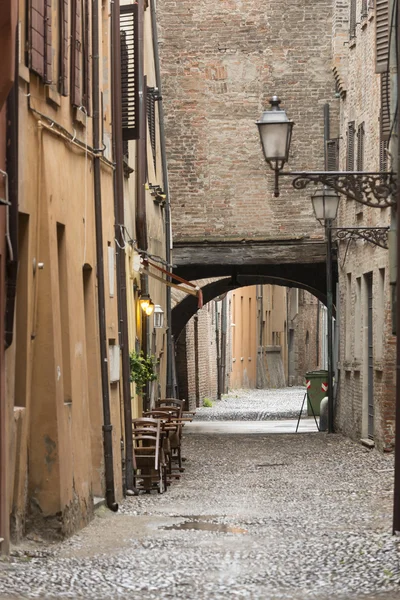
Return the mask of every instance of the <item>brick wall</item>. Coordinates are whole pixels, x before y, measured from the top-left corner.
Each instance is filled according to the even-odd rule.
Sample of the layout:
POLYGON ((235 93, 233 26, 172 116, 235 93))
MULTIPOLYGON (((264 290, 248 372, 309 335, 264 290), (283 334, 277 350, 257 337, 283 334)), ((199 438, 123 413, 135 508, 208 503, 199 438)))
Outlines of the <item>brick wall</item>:
POLYGON ((215 325, 215 302, 211 301, 193 317, 190 320, 178 339, 176 344, 177 350, 176 365, 180 398, 186 399, 190 410, 198 406, 202 406, 204 398, 217 399, 217 359, 215 325))
MULTIPOLYGON (((372 335, 373 358, 372 363, 373 381, 372 394, 374 409, 373 435, 376 445, 381 449, 392 449, 394 440, 395 394, 395 339, 391 334, 391 318, 389 272, 389 254, 387 250, 381 249, 362 241, 340 242, 338 252, 340 307, 339 384, 336 423, 337 429, 356 439, 368 436, 368 305, 367 276, 372 273, 372 335)), ((340 154, 340 167, 345 170, 347 149, 346 137, 348 121, 355 121, 356 131, 359 124, 364 123, 365 141, 364 170, 374 171, 379 169, 379 141, 380 77, 375 71, 375 27, 374 10, 370 9, 366 19, 361 19, 361 0, 357 0, 357 36, 334 54, 334 64, 342 64, 342 96, 340 102, 341 149, 340 154)), ((352 201, 342 198, 339 216, 339 226, 384 226, 390 223, 390 210, 364 207, 352 201)), ((337 0, 336 5, 345 7, 342 1, 337 0)), ((357 157, 357 138, 355 142, 357 157)), ((347 43, 349 38, 347 29, 347 43)))
POLYGON ((268 2, 229 0, 203 0, 196 2, 189 0, 159 0, 158 5, 163 92, 166 120, 166 133, 174 234, 175 240, 213 238, 255 238, 266 239, 299 235, 321 235, 321 230, 313 217, 308 193, 295 192, 289 182, 283 183, 280 200, 273 198, 273 183, 269 170, 263 159, 255 122, 274 93, 278 93, 288 114, 295 122, 290 163, 290 169, 314 169, 323 167, 323 104, 334 99, 334 80, 331 69, 332 0, 319 0, 317 4, 304 0, 272 0, 268 2))
MULTIPOLYGON (((294 355, 292 359, 293 368, 291 373, 290 382, 293 385, 303 385, 306 372, 317 369, 324 368, 321 362, 322 354, 322 339, 325 334, 323 330, 322 309, 318 312, 318 300, 308 292, 302 290, 298 290, 298 311, 289 322, 289 328, 294 331, 293 346, 290 350, 294 355), (319 331, 317 325, 318 319, 319 315, 319 331)), ((288 296, 293 303, 293 294, 288 296)))

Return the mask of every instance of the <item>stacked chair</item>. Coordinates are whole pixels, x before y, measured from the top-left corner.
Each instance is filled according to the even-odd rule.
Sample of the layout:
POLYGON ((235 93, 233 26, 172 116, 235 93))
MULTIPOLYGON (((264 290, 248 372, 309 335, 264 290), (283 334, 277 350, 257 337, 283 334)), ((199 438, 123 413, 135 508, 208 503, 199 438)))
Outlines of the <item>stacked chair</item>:
POLYGON ((195 411, 184 411, 185 401, 172 398, 167 398, 156 401, 154 409, 143 413, 143 418, 133 419, 133 440, 134 454, 135 488, 150 493, 154 488, 160 493, 164 492, 174 479, 179 479, 184 470, 181 448, 182 444, 182 430, 185 423, 192 421, 195 411))

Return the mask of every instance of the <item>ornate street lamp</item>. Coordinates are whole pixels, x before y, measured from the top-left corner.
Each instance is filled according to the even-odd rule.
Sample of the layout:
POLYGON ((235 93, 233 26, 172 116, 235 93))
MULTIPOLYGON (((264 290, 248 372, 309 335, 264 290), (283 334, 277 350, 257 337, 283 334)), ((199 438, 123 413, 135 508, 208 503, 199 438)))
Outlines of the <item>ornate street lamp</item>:
POLYGON ((311 172, 303 171, 283 172, 283 168, 288 159, 290 147, 293 122, 289 120, 284 110, 279 108, 280 101, 274 95, 270 101, 271 109, 264 112, 257 124, 266 161, 275 174, 275 182, 274 193, 275 197, 279 197, 279 177, 284 176, 292 177, 292 184, 295 189, 304 189, 311 183, 327 186, 337 192, 364 205, 382 208, 397 205, 394 197, 397 192, 397 180, 392 172, 336 171, 323 171, 311 172))
POLYGON ((257 124, 266 162, 275 173, 275 190, 274 194, 277 198, 279 194, 278 176, 288 159, 291 140, 292 130, 294 122, 289 120, 284 110, 279 108, 280 102, 277 96, 273 96, 270 101, 271 109, 264 111, 260 119, 257 124))
POLYGON ((326 222, 336 219, 339 203, 339 196, 336 191, 335 191, 325 185, 317 188, 317 189, 311 197, 314 214, 317 220, 326 222))

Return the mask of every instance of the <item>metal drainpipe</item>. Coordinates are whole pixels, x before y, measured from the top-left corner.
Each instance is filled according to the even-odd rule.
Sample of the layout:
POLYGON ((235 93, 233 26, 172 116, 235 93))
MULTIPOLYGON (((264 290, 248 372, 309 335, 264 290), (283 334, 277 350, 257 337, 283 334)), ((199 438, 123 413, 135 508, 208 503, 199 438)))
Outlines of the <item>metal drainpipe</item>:
MULTIPOLYGON (((169 183, 168 176, 166 151, 165 140, 165 126, 162 93, 162 88, 160 64, 158 46, 157 19, 156 13, 155 0, 150 0, 153 46, 156 83, 159 92, 160 98, 158 102, 159 128, 163 178, 163 189, 166 196, 165 213, 165 228, 166 260, 171 270, 171 249, 172 245, 170 207, 169 183)), ((173 381, 173 357, 174 351, 172 333, 172 313, 171 288, 167 285, 166 294, 166 314, 168 326, 167 331, 167 370, 166 397, 175 397, 175 392, 173 381)))
POLYGON ((222 301, 221 314, 221 369, 222 389, 222 393, 227 393, 226 384, 226 354, 227 332, 227 296, 225 296, 222 301))
MULTIPOLYGON (((7 275, 7 279, 6 283, 7 289, 5 323, 5 347, 9 348, 13 341, 15 306, 18 264, 18 115, 19 111, 18 94, 18 84, 17 61, 16 62, 16 71, 14 84, 7 100, 7 135, 6 162, 7 166, 9 190, 9 201, 12 203, 7 212, 9 235, 9 252, 6 271, 7 275)), ((18 52, 14 55, 18 57, 18 52)))
MULTIPOLYGON (((396 350, 396 403, 395 446, 395 467, 394 490, 393 530, 393 534, 400 532, 400 326, 400 304, 399 300, 400 296, 400 236, 397 236, 397 278, 396 293, 397 297, 396 310, 397 331, 396 350)), ((397 7, 397 32, 395 38, 397 45, 396 59, 397 75, 399 71, 400 41, 399 37, 400 27, 400 11, 397 7)), ((400 154, 397 147, 396 149, 397 153, 393 157, 393 168, 397 173, 398 177, 400 173, 400 154)), ((397 103, 400 96, 400 77, 397 76, 397 86, 392 88, 395 92, 397 103)), ((397 194, 397 218, 400 213, 400 190, 398 187, 397 194)), ((397 119, 397 136, 400 137, 400 119, 398 114, 397 119)))
POLYGON ((112 44, 111 42, 113 82, 112 88, 113 142, 114 159, 116 166, 114 173, 114 200, 115 222, 115 237, 118 242, 116 266, 119 327, 119 339, 122 361, 122 384, 124 415, 125 442, 124 446, 125 454, 125 485, 126 491, 133 490, 134 485, 133 464, 132 415, 130 380, 129 342, 128 331, 127 289, 126 276, 126 259, 124 238, 121 228, 124 223, 124 180, 123 157, 122 120, 121 74, 120 29, 120 0, 115 0, 112 4, 112 44))
POLYGON ((221 365, 220 342, 219 318, 218 303, 214 301, 215 317, 215 326, 216 344, 217 366, 217 398, 221 400, 222 386, 222 376, 221 365))
MULTIPOLYGON (((100 155, 96 155, 93 160, 94 184, 95 223, 96 233, 96 251, 98 294, 99 326, 102 389, 103 411, 103 432, 106 488, 106 498, 107 506, 115 512, 119 509, 115 499, 115 490, 113 464, 112 429, 111 419, 108 372, 108 359, 106 331, 106 320, 104 270, 103 238, 100 155)), ((100 103, 99 94, 100 90, 99 77, 99 2, 95 0, 92 4, 92 55, 93 77, 93 148, 99 152, 100 140, 100 103)))
POLYGON ((138 246, 141 250, 147 250, 148 246, 146 208, 146 196, 145 192, 146 174, 146 137, 147 133, 146 114, 146 78, 144 74, 143 45, 143 31, 144 9, 143 0, 138 0, 138 22, 137 26, 138 44, 138 79, 139 101, 139 138, 137 142, 137 176, 136 180, 137 184, 136 213, 136 234, 138 246))

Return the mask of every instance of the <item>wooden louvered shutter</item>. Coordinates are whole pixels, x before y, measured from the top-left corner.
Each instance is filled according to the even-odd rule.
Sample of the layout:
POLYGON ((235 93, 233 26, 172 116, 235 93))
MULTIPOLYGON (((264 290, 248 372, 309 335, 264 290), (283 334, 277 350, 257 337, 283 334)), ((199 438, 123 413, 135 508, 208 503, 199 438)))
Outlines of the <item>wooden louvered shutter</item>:
POLYGON ((139 139, 139 93, 137 77, 138 71, 138 38, 137 34, 138 14, 138 4, 124 5, 120 7, 121 57, 121 74, 122 118, 123 140, 139 139))
POLYGON ((376 38, 376 72, 379 73, 386 72, 388 69, 389 41, 389 4, 388 0, 376 0, 375 18, 376 38))
POLYGON ((147 103, 147 115, 149 130, 152 153, 153 158, 154 168, 156 168, 156 132, 155 109, 155 89, 151 87, 147 87, 147 103))
POLYGON ((349 34, 350 38, 354 38, 356 36, 357 14, 356 9, 357 5, 357 1, 355 0, 350 0, 350 5, 349 34))
POLYGON ((51 0, 45 0, 45 24, 44 33, 45 37, 44 50, 44 80, 47 84, 52 82, 52 13, 51 0))
POLYGON ((29 38, 30 56, 29 65, 32 70, 40 76, 44 78, 45 70, 45 57, 46 53, 45 48, 45 21, 47 8, 46 7, 45 0, 31 0, 30 7, 30 17, 29 38))
POLYGON ((381 74, 381 99, 380 122, 380 171, 386 171, 388 167, 388 161, 387 152, 389 145, 390 132, 391 128, 390 113, 390 82, 389 73, 387 72, 381 74))
POLYGON ((335 139, 331 139, 326 142, 326 166, 327 170, 332 171, 339 171, 339 139, 337 138, 335 139))
POLYGON ((81 0, 72 0, 71 39, 72 37, 71 50, 71 103, 76 106, 81 106, 81 65, 82 45, 81 32, 82 28, 81 17, 81 0))
POLYGON ((60 61, 59 66, 60 72, 59 91, 64 96, 68 96, 68 43, 69 39, 68 24, 68 0, 60 0, 60 61))
POLYGON ((84 38, 82 58, 83 62, 83 86, 82 103, 86 110, 88 115, 91 115, 90 106, 90 88, 91 84, 90 71, 90 17, 89 0, 84 0, 84 38))
POLYGON ((381 139, 385 141, 389 140, 391 124, 390 119, 390 84, 389 73, 381 73, 381 104, 380 119, 381 139))
POLYGON ((354 151, 355 129, 355 123, 353 122, 348 123, 347 138, 347 162, 346 167, 347 171, 354 171, 354 151))
POLYGON ((364 171, 364 159, 365 137, 365 132, 364 123, 361 123, 358 128, 357 135, 357 171, 364 171))
POLYGON ((362 0, 361 14, 361 18, 363 19, 367 17, 368 13, 368 0, 362 0))

